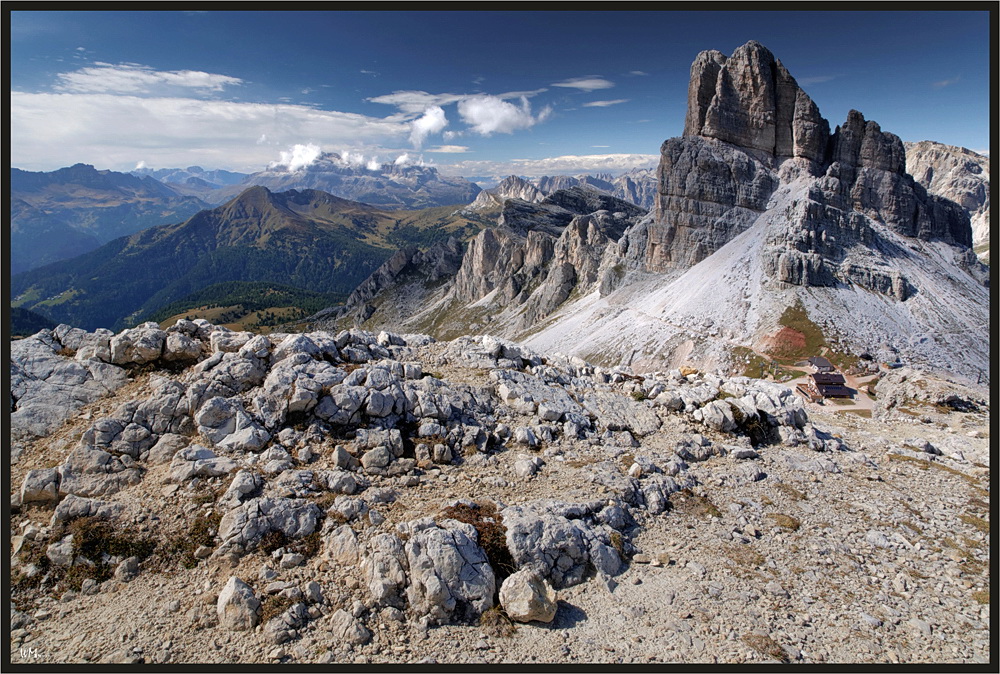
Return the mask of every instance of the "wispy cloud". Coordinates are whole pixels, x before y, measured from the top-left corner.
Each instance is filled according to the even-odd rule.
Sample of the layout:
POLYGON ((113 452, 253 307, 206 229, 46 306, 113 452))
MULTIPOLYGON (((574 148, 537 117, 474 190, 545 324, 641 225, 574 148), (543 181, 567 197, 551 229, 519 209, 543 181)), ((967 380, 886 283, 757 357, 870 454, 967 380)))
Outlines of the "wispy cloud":
POLYGON ((470 152, 470 148, 466 146, 456 145, 440 145, 426 150, 427 152, 434 153, 457 154, 470 152))
POLYGON ((956 77, 939 81, 933 82, 931 86, 935 88, 942 88, 953 85, 960 81, 960 77, 956 75, 956 77))
POLYGON ((616 99, 614 100, 601 100, 584 103, 582 107, 607 107, 627 102, 632 99, 616 99))
POLYGON ((837 74, 833 75, 822 75, 797 78, 796 81, 801 86, 805 86, 823 83, 833 80, 841 76, 842 75, 837 74))
POLYGON ((588 92, 596 90, 605 89, 613 87, 614 83, 599 76, 588 76, 573 78, 552 84, 551 86, 566 88, 574 88, 579 90, 588 92))
POLYGON ((629 71, 628 75, 635 76, 647 76, 650 74, 649 73, 639 70, 631 70, 633 71, 629 71))
POLYGON ((361 69, 359 72, 362 74, 364 74, 372 76, 377 76, 380 74, 376 71, 365 69, 361 69))
POLYGON ((225 75, 191 70, 169 71, 158 71, 149 67, 133 63, 113 64, 99 62, 91 66, 73 72, 57 74, 57 84, 53 87, 57 91, 76 93, 110 93, 147 94, 167 88, 191 89, 206 92, 221 92, 225 87, 243 84, 242 79, 225 75))

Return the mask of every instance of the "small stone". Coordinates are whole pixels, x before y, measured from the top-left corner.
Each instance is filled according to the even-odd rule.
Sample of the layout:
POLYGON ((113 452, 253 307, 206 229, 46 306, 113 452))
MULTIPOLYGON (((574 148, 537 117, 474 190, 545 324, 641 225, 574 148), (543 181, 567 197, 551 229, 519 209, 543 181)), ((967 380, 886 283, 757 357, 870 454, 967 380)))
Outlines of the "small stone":
POLYGON ((649 555, 643 553, 640 553, 633 555, 632 560, 634 563, 641 564, 649 564, 653 561, 649 555))

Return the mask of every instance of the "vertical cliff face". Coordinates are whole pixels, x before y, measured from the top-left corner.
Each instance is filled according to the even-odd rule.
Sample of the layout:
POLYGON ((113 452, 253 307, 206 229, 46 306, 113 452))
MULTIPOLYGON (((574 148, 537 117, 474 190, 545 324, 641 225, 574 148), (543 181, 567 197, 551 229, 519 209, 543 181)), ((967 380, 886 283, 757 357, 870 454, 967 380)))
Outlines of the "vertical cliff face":
POLYGON ((761 218, 781 184, 800 184, 801 199, 794 200, 781 224, 775 223, 768 229, 765 266, 775 280, 791 284, 829 286, 850 281, 902 300, 914 291, 908 281, 869 270, 862 273, 845 261, 854 247, 877 245, 876 231, 883 226, 902 236, 968 247, 973 243, 968 215, 958 205, 930 194, 906 173, 906 155, 901 140, 855 110, 832 132, 816 106, 782 64, 762 45, 751 41, 727 57, 717 51, 702 51, 692 64, 684 136, 666 141, 662 146, 655 217, 631 235, 636 242, 642 238, 641 255, 633 246, 630 254, 646 272, 682 271, 706 259, 761 218))
POLYGON ((989 244, 990 194, 989 158, 967 149, 929 141, 922 141, 917 143, 906 143, 906 170, 919 183, 931 193, 959 204, 970 213, 973 233, 973 243, 978 248, 989 244))
POLYGON ((692 65, 684 137, 698 136, 717 139, 760 154, 763 159, 797 157, 817 162, 823 162, 830 125, 820 116, 818 108, 781 63, 760 43, 751 41, 739 48, 728 58, 714 50, 700 53, 692 65))

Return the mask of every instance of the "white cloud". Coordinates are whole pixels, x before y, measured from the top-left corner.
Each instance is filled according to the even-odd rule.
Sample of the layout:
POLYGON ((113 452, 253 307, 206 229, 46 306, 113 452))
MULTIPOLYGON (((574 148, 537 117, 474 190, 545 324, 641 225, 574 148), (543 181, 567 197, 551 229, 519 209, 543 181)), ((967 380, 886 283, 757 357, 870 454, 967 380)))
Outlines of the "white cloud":
POLYGON ((628 74, 634 76, 648 76, 648 73, 640 70, 633 70, 628 73, 628 74))
POLYGON ((376 156, 374 156, 366 163, 366 168, 371 171, 376 171, 380 169, 381 165, 376 156))
POLYGON ((146 162, 141 160, 137 162, 137 163, 134 170, 140 170, 146 168, 146 162))
POLYGON ((835 79, 841 75, 819 75, 815 76, 798 78, 797 83, 801 86, 808 86, 808 85, 824 83, 835 79))
POLYGON ((225 87, 243 84, 242 79, 225 75, 190 70, 172 71, 158 71, 146 66, 128 63, 115 65, 99 62, 92 66, 68 73, 57 74, 58 83, 53 88, 58 91, 77 93, 104 93, 111 92, 133 94, 144 94, 165 88, 178 88, 212 92, 222 91, 225 87))
POLYGON ((551 112, 551 107, 544 107, 536 117, 531 114, 530 104, 526 97, 521 97, 520 106, 504 101, 500 97, 483 95, 466 98, 458 103, 458 112, 462 119, 475 132, 485 136, 495 133, 511 133, 515 130, 529 128, 547 118, 551 112))
POLYGON ((957 83, 960 81, 960 77, 956 76, 956 77, 938 81, 932 83, 931 87, 932 86, 935 88, 943 88, 957 83))
POLYGON ((33 93, 11 92, 10 104, 11 164, 29 170, 49 170, 83 161, 118 170, 130 170, 139 158, 156 167, 200 165, 237 170, 258 170, 274 158, 274 146, 289 147, 304 140, 325 147, 356 147, 368 152, 387 147, 399 147, 411 131, 409 123, 352 113, 324 110, 298 105, 248 103, 175 97, 144 97, 103 94, 33 93), (256 144, 264 136, 268 143, 256 144))
POLYGON ((545 175, 573 174, 603 172, 616 174, 635 168, 651 168, 657 165, 660 158, 659 154, 605 154, 601 155, 569 155, 537 159, 515 159, 508 161, 468 160, 438 167, 442 174, 449 175, 479 176, 490 175, 509 175, 513 174, 530 177, 539 177, 545 175))
POLYGON ((466 146, 456 145, 442 145, 427 149, 427 152, 436 153, 456 154, 461 153, 466 153, 470 151, 470 148, 466 146))
POLYGON ((413 90, 395 91, 393 93, 366 99, 367 101, 395 106, 404 112, 412 114, 422 114, 429 108, 454 103, 463 99, 465 95, 445 94, 431 94, 425 91, 413 90))
POLYGON ((573 78, 552 84, 551 86, 567 88, 573 88, 588 92, 601 89, 605 89, 613 87, 614 83, 599 76, 589 76, 583 77, 573 78))
POLYGON ((305 169, 319 158, 322 153, 321 147, 317 145, 311 144, 296 144, 288 151, 281 151, 279 160, 271 164, 269 168, 285 167, 288 172, 293 173, 305 169))
POLYGON ((433 106, 425 110, 422 116, 415 120, 411 124, 412 130, 410 136, 411 143, 417 148, 421 147, 424 141, 429 135, 440 132, 449 124, 443 109, 439 106, 433 106))
POLYGON ((614 100, 601 100, 584 103, 582 107, 607 107, 627 102, 632 99, 616 99, 614 100))

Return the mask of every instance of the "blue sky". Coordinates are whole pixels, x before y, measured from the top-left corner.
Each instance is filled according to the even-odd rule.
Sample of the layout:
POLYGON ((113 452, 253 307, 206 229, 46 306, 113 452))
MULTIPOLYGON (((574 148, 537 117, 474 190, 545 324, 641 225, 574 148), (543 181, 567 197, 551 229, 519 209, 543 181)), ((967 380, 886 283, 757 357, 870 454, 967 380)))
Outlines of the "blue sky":
POLYGON ((990 17, 986 11, 901 12, 813 11, 690 12, 669 10, 633 12, 528 11, 418 12, 363 11, 189 12, 10 12, 11 165, 30 170, 51 170, 78 162, 125 171, 141 162, 153 168, 194 165, 253 172, 276 160, 306 160, 318 149, 347 153, 358 162, 425 161, 448 173, 473 176, 615 170, 655 163, 660 143, 682 133, 690 64, 700 50, 716 49, 726 54, 752 38, 767 46, 807 91, 834 127, 854 108, 905 140, 932 140, 982 151, 989 149, 990 17))

